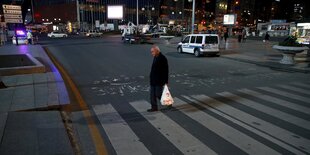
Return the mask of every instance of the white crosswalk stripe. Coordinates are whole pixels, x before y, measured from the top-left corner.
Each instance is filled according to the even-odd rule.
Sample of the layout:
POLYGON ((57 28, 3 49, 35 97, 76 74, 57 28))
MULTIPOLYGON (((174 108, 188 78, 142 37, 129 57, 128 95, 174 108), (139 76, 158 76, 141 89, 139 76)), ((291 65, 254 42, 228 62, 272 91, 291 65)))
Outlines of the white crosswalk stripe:
POLYGON ((310 140, 298 136, 296 137, 294 133, 290 132, 272 124, 258 118, 250 114, 249 114, 237 109, 230 106, 227 106, 228 104, 223 103, 204 95, 194 95, 192 97, 204 103, 205 104, 217 109, 224 113, 229 115, 246 123, 253 126, 258 129, 278 138, 279 139, 298 148, 304 148, 304 150, 310 151, 310 140))
POLYGON ((253 101, 241 97, 228 92, 225 92, 221 93, 217 93, 217 94, 229 99, 233 100, 244 105, 260 111, 278 118, 296 125, 302 127, 306 129, 310 129, 310 122, 292 115, 288 114, 278 110, 265 106, 253 101))
POLYGON ((279 87, 284 88, 289 90, 293 90, 293 91, 301 93, 310 95, 310 91, 309 91, 305 89, 295 87, 286 85, 279 85, 279 87))
MULTIPOLYGON (((279 153, 259 142, 231 127, 211 116, 199 110, 193 106, 177 98, 175 98, 175 107, 182 112, 193 119, 212 131, 231 143, 249 154, 279 154, 279 153), (188 109, 195 109, 198 111, 192 112, 187 112, 188 109)), ((186 96, 182 96, 185 97, 186 99, 186 96)))
MULTIPOLYGON (((195 125, 203 125, 199 128, 204 128, 208 129, 209 133, 219 136, 219 140, 223 139, 225 143, 229 143, 235 148, 248 154, 270 154, 275 155, 286 151, 295 154, 310 154, 310 140, 299 135, 310 130, 310 120, 309 122, 310 108, 305 105, 301 105, 297 103, 300 102, 310 103, 310 98, 305 96, 309 94, 308 85, 296 82, 288 85, 276 85, 279 89, 268 87, 258 87, 261 91, 256 91, 244 88, 233 92, 227 92, 215 93, 221 97, 221 99, 212 98, 206 95, 181 95, 182 99, 177 97, 173 98, 175 102, 173 106, 177 111, 177 115, 171 115, 174 111, 166 111, 167 113, 161 111, 150 113, 145 111, 151 106, 147 101, 141 100, 129 102, 130 106, 138 112, 144 119, 149 123, 147 128, 153 128, 161 135, 166 139, 170 146, 173 146, 184 154, 216 154, 221 153, 213 146, 208 146, 209 142, 205 141, 193 133, 190 133, 191 128, 178 123, 175 116, 181 116, 185 115, 187 119, 195 121, 195 125), (266 101, 273 104, 273 107, 259 102, 266 101), (271 123, 280 119, 283 124, 271 123), (276 94, 280 97, 273 97, 270 93, 276 94), (290 127, 284 126, 286 121, 287 122, 290 127), (283 107, 276 110, 275 106, 283 107), (287 98, 294 99, 289 101, 285 100, 287 98), (300 130, 291 129, 293 126, 300 130), (264 144, 265 141, 273 145, 264 144), (254 114, 253 110, 260 111, 254 114), (257 139, 253 137, 260 137, 263 139, 257 139), (237 106, 231 105, 238 102, 237 106), (203 110, 199 107, 203 107, 207 109, 203 110), (264 113, 269 115, 263 117, 264 113), (234 124, 227 123, 229 121, 234 124), (242 128, 244 130, 237 130, 242 128)), ((117 154, 130 154, 145 155, 153 153, 156 149, 148 148, 142 143, 145 139, 140 141, 140 134, 132 130, 137 129, 134 123, 127 124, 125 120, 111 104, 105 104, 101 105, 96 105, 92 107, 112 145, 117 154)))
POLYGON ((299 95, 294 94, 283 91, 277 89, 266 87, 259 87, 259 89, 273 93, 287 97, 297 100, 302 101, 308 103, 310 103, 310 98, 301 96, 299 95))
POLYGON ((151 104, 145 101, 138 101, 136 102, 131 102, 130 104, 150 122, 155 128, 159 129, 160 132, 184 154, 205 154, 212 155, 216 154, 216 153, 200 141, 185 130, 179 125, 161 112, 152 113, 148 113, 145 111, 149 106, 151 104))
POLYGON ((118 155, 126 155, 130 154, 141 155, 146 155, 151 154, 141 141, 140 142, 138 137, 136 135, 130 128, 128 125, 117 112, 112 106, 111 104, 107 104, 105 105, 97 105, 93 106, 93 110, 94 110, 97 116, 100 121, 102 126, 107 134, 114 148, 118 155))
POLYGON ((282 106, 298 111, 306 114, 310 114, 310 108, 296 104, 296 103, 289 102, 285 100, 280 99, 278 98, 263 94, 259 93, 259 92, 247 89, 242 89, 237 91, 253 96, 254 96, 260 99, 274 103, 279 105, 282 106))
MULTIPOLYGON (((269 134, 267 134, 264 132, 252 126, 232 117, 231 116, 220 111, 214 108, 210 107, 209 110, 219 115, 244 128, 266 139, 267 139, 272 142, 284 148, 285 148, 291 152, 292 152, 295 154, 306 154, 293 147, 269 134)), ((182 96, 192 102, 196 102, 196 101, 186 96, 182 96)), ((176 98, 175 101, 177 101, 185 104, 187 103, 176 98)))
POLYGON ((308 84, 297 82, 292 82, 294 83, 290 83, 297 86, 299 86, 310 89, 310 84, 308 84))

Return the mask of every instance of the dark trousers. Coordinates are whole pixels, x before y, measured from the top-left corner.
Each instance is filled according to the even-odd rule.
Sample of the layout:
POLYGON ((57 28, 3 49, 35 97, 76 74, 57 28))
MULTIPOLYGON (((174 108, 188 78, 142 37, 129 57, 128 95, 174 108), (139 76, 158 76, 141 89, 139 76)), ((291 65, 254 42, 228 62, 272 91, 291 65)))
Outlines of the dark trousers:
POLYGON ((28 44, 32 44, 32 39, 28 39, 28 44))
POLYGON ((150 89, 150 98, 152 109, 157 109, 158 107, 157 103, 157 99, 160 101, 162 94, 163 90, 163 86, 151 86, 150 89))

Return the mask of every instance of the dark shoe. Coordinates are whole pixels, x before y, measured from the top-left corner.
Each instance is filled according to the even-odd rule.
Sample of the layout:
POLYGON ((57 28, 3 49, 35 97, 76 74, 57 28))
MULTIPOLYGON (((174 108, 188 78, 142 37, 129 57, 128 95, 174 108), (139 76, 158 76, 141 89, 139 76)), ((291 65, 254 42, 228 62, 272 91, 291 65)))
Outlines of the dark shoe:
POLYGON ((158 111, 158 109, 152 108, 150 109, 148 109, 147 112, 153 112, 158 111))

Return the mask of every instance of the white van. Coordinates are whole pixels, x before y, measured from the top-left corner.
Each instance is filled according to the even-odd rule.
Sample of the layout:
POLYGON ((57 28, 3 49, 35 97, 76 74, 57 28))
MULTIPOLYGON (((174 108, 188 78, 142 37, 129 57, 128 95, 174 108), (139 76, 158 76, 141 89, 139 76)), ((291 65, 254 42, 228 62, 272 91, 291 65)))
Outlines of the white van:
POLYGON ((219 36, 216 34, 191 34, 187 36, 179 43, 178 44, 177 51, 180 53, 184 53, 182 52, 189 53, 194 53, 195 56, 198 57, 201 55, 207 54, 210 55, 218 55, 219 53, 219 36))

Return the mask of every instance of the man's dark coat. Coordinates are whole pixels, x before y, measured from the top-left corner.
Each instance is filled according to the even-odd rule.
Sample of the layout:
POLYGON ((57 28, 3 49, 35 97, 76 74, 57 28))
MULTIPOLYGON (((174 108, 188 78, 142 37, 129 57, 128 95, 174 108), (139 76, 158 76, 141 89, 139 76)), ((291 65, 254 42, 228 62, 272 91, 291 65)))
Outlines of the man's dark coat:
POLYGON ((150 85, 153 86, 162 86, 168 83, 168 71, 169 69, 167 59, 164 55, 160 53, 157 57, 154 57, 152 66, 150 74, 150 85))

